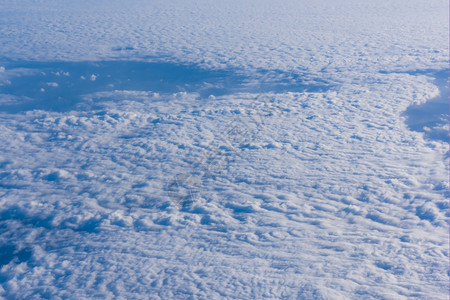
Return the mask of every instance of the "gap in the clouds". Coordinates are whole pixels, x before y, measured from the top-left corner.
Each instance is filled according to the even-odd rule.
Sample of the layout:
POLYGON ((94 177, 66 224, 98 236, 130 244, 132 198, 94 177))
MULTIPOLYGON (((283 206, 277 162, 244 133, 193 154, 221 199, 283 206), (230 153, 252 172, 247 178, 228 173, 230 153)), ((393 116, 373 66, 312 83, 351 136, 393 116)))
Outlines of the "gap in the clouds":
POLYGON ((16 259, 16 263, 21 263, 26 261, 30 259, 32 255, 32 250, 28 248, 23 249, 19 250, 13 245, 8 245, 8 244, 0 246, 0 267, 4 265, 6 265, 10 262, 16 259))
POLYGON ((125 90, 148 91, 161 93, 194 92, 205 98, 211 95, 217 96, 240 92, 321 92, 328 90, 330 86, 328 82, 318 79, 310 79, 306 76, 297 74, 289 74, 279 71, 271 71, 259 70, 256 74, 246 75, 242 72, 237 70, 206 70, 194 65, 186 65, 164 62, 112 61, 99 61, 97 62, 9 62, 1 64, 0 83, 0 111, 14 113, 38 109, 52 111, 67 111, 75 109, 77 104, 82 100, 82 95, 102 91, 125 90))
POLYGON ((430 70, 411 72, 408 74, 415 75, 425 74, 435 77, 434 83, 438 86, 440 92, 439 96, 419 105, 412 105, 405 111, 405 115, 407 118, 406 122, 410 130, 424 133, 425 138, 432 140, 437 140, 447 142, 449 141, 449 133, 448 129, 450 108, 449 103, 449 69, 438 71, 434 71, 430 70))

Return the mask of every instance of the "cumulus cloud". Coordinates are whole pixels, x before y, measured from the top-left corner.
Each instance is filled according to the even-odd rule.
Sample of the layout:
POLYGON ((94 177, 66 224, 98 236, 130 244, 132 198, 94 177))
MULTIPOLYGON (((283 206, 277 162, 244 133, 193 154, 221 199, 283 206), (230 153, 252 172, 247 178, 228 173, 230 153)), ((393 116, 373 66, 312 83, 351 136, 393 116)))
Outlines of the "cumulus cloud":
POLYGON ((294 299, 357 298, 445 298, 448 293, 448 226, 446 219, 448 207, 447 142, 425 140, 422 132, 409 131, 401 115, 412 102, 424 102, 438 93, 434 81, 425 70, 448 68, 448 46, 445 40, 447 15, 444 3, 432 4, 421 0, 379 1, 363 4, 357 1, 308 3, 288 0, 281 5, 234 0, 212 4, 200 0, 198 7, 176 2, 127 3, 126 9, 122 1, 98 2, 86 7, 86 0, 61 4, 56 0, 43 3, 27 0, 19 6, 14 0, 3 4, 6 25, 0 38, 4 60, 0 68, 3 85, 0 91, 0 298, 80 297, 135 298, 146 296, 163 299, 190 298, 294 299), (112 59, 135 61, 130 74, 116 75, 124 70, 91 68, 77 61, 112 59), (183 69, 173 63, 165 70, 156 63, 148 74, 136 60, 149 58, 191 64, 183 69), (50 25, 61 27, 53 14, 56 9, 72 39, 60 39, 50 25), (63 67, 34 61, 72 61, 63 67), (193 66, 215 69, 208 73, 197 72, 193 66), (140 77, 153 87, 135 84, 140 77), (131 78, 137 80, 125 88, 120 85, 131 78), (24 28, 20 40, 15 33, 17 28, 24 28), (211 77, 217 71, 221 80, 211 77))

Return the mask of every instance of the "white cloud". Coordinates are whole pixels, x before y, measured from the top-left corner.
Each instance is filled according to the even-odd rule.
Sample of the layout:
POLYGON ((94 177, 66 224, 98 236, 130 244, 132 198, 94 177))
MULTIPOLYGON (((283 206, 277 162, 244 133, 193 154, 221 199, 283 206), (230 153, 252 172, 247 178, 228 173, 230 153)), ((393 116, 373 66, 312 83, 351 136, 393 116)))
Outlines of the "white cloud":
MULTIPOLYGON (((178 1, 129 2, 124 8, 123 1, 97 2, 87 7, 85 0, 61 4, 56 0, 44 4, 26 0, 24 6, 11 1, 2 5, 7 25, 0 33, 3 57, 9 60, 93 60, 117 58, 117 41, 137 45, 131 59, 162 57, 168 60, 225 68, 255 78, 253 86, 263 85, 254 73, 271 69, 269 79, 278 80, 297 74, 302 82, 326 80, 334 82, 331 91, 268 93, 271 103, 254 102, 259 93, 230 89, 229 94, 204 99, 194 92, 160 92, 125 90, 85 92, 79 103, 60 112, 54 98, 35 102, 16 95, 0 94, 0 216, 1 271, 0 298, 78 297, 135 298, 150 295, 164 299, 187 298, 297 299, 340 298, 447 298, 448 268, 447 177, 446 143, 424 141, 422 134, 408 130, 401 114, 413 101, 423 102, 437 93, 429 77, 379 71, 448 68, 448 46, 445 40, 448 4, 417 0, 379 1, 362 4, 358 1, 293 1, 277 2, 228 1, 211 4, 201 0, 194 6, 178 1), (199 190, 191 209, 180 209, 167 192, 167 185, 181 174, 193 177, 170 190, 188 198, 193 186, 199 190), (54 10, 63 20, 68 40, 48 29, 62 26, 53 15, 54 10), (17 113, 9 107, 24 109, 17 113)), ((103 73, 66 68, 83 80, 95 81, 103 73)), ((3 69, 3 80, 34 73, 26 69, 3 69)), ((76 84, 98 85, 77 80, 76 84)), ((210 87, 221 85, 212 81, 210 87)))

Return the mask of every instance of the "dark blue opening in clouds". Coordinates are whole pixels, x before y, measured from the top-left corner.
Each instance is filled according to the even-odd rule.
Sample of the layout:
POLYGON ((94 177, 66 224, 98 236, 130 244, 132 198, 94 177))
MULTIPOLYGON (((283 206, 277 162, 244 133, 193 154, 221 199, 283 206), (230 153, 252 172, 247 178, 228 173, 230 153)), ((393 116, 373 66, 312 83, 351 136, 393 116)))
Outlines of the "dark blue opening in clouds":
MULTIPOLYGON (((450 109, 449 104, 449 70, 447 69, 429 74, 435 77, 435 83, 439 88, 440 93, 439 96, 419 105, 413 105, 408 108, 405 113, 407 117, 407 124, 411 130, 424 133, 426 139, 437 140, 448 142, 449 140, 449 133, 446 127, 449 122, 449 113, 450 109)), ((422 74, 427 74, 431 72, 422 72, 422 74)))
POLYGON ((300 92, 322 92, 329 89, 330 84, 324 80, 318 79, 311 79, 304 75, 283 73, 278 71, 267 71, 261 70, 251 76, 245 75, 241 72, 229 70, 206 70, 196 66, 182 65, 171 63, 163 63, 128 61, 103 61, 99 62, 11 62, 2 64, 8 71, 17 69, 17 75, 10 78, 9 82, 0 86, 0 94, 14 96, 17 101, 0 103, 0 110, 13 113, 37 109, 53 111, 64 111, 75 109, 76 104, 80 102, 82 95, 101 91, 126 90, 149 91, 161 93, 188 92, 196 92, 202 97, 213 95, 217 96, 239 92, 283 92, 287 91, 300 92))

